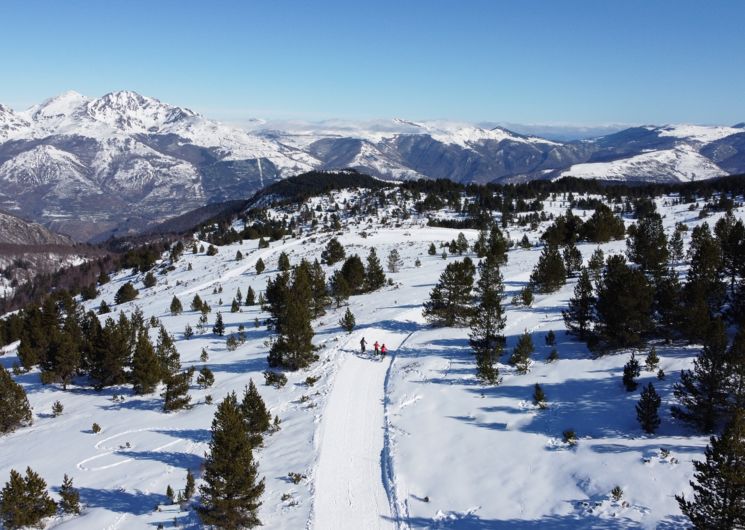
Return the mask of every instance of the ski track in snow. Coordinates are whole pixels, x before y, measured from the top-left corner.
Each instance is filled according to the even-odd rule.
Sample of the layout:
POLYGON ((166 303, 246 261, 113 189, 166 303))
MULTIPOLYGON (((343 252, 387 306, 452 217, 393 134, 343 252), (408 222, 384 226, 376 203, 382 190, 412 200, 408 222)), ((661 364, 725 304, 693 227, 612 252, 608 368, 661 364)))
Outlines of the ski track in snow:
POLYGON ((397 528, 398 512, 393 484, 385 415, 386 384, 395 355, 411 334, 366 328, 365 335, 386 344, 398 344, 387 358, 380 361, 356 355, 348 351, 337 374, 323 414, 320 450, 315 477, 315 497, 312 527, 318 530, 350 529, 365 530, 397 528))

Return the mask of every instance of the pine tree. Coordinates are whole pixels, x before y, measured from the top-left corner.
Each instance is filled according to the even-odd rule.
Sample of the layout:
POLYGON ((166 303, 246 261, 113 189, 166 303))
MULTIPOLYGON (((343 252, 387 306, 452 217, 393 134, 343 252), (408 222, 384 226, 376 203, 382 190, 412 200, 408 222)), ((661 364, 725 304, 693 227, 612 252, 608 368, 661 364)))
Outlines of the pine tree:
POLYGON ((689 482, 693 490, 693 499, 689 501, 682 495, 676 495, 676 499, 682 512, 698 530, 732 530, 745 527, 745 412, 741 409, 734 414, 733 418, 720 437, 712 436, 705 452, 705 461, 694 461, 694 481, 689 482))
POLYGON ((192 311, 201 311, 203 306, 203 302, 201 298, 198 294, 195 294, 193 298, 190 306, 192 311))
POLYGON ((428 248, 428 254, 432 256, 436 255, 437 254, 437 250, 435 245, 434 243, 430 243, 430 245, 428 248))
POLYGON ((659 426, 660 420, 658 412, 661 402, 661 398, 657 393, 651 381, 647 386, 643 388, 640 399, 636 406, 636 410, 637 418, 643 430, 649 434, 653 434, 659 426))
POLYGON ((259 257, 255 265, 255 269, 257 274, 262 274, 266 267, 264 261, 260 258, 259 257))
POLYGON ((595 298, 593 294, 593 289, 588 270, 583 268, 574 289, 574 296, 569 300, 567 309, 562 311, 562 315, 565 323, 570 333, 577 334, 582 341, 587 337, 589 331, 589 327, 592 321, 595 298))
POLYGON ((9 480, 0 493, 0 518, 5 528, 9 530, 32 526, 39 526, 43 519, 53 516, 57 509, 56 503, 51 499, 47 491, 47 483, 28 466, 24 477, 16 471, 11 469, 9 480))
POLYGON ((623 256, 617 255, 608 258, 603 278, 597 290, 597 300, 595 305, 596 315, 595 331, 610 347, 626 347, 640 344, 644 336, 653 329, 652 312, 654 290, 644 274, 640 270, 629 267, 623 256))
POLYGON ((245 305, 247 306, 251 306, 255 305, 256 301, 255 300, 255 292, 252 287, 249 286, 249 287, 246 294, 245 301, 245 305))
POLYGON ((383 269, 378 258, 374 247, 370 249, 367 259, 367 265, 365 269, 365 280, 364 282, 365 290, 369 292, 377 290, 385 285, 386 277, 383 269))
POLYGON ((627 391, 632 391, 636 389, 638 385, 636 378, 640 376, 641 370, 639 363, 634 354, 632 353, 630 360, 624 365, 622 381, 627 391))
POLYGON ((165 388, 162 395, 164 401, 163 406, 164 412, 169 412, 185 408, 189 405, 191 398, 188 392, 193 370, 186 370, 184 371, 171 374, 165 379, 165 388))
POLYGON ((268 248, 269 246, 269 242, 267 241, 262 237, 259 239, 258 246, 259 249, 268 248))
POLYGON ((59 506, 63 513, 68 514, 80 514, 81 510, 80 503, 80 497, 79 492, 73 485, 73 480, 65 473, 62 485, 59 490, 59 494, 61 498, 59 506))
POLYGON ((205 462, 203 476, 204 484, 200 487, 202 504, 197 510, 203 524, 226 530, 241 528, 252 528, 261 524, 256 512, 261 504, 260 499, 265 487, 263 479, 258 480, 257 466, 253 459, 252 446, 246 424, 237 402, 235 394, 231 393, 219 405, 212 423, 212 438, 209 445, 209 452, 205 462))
POLYGON ((212 371, 206 365, 199 371, 199 375, 197 377, 196 382, 200 388, 205 389, 211 387, 214 383, 214 375, 212 371))
POLYGON ((141 331, 138 336, 134 354, 132 360, 132 369, 130 375, 133 385, 134 394, 147 394, 153 392, 161 379, 163 374, 163 370, 146 331, 141 331))
POLYGON ((336 238, 332 238, 327 244, 321 255, 322 261, 328 265, 332 265, 343 260, 346 256, 344 247, 339 242, 336 238))
POLYGON ((645 368, 649 371, 656 371, 658 368, 660 360, 656 352, 656 348, 653 346, 650 351, 646 358, 645 363, 645 368))
POLYGON ((355 254, 346 259, 340 270, 340 271, 348 286, 351 294, 358 294, 363 292, 365 284, 365 268, 360 258, 355 254))
POLYGON ((171 314, 174 315, 180 315, 184 310, 183 306, 181 304, 181 300, 179 300, 175 294, 171 300, 171 314))
POLYGON ((536 383, 534 386, 533 400, 533 404, 543 409, 547 408, 547 400, 543 389, 540 384, 536 383))
POLYGON ((593 281, 597 284, 600 282, 605 264, 605 258, 602 249, 598 247, 596 248, 588 262, 588 268, 591 274, 593 281))
POLYGON ((217 314, 215 323, 213 327, 213 333, 214 333, 219 336, 223 336, 225 331, 225 328, 222 316, 220 312, 217 313, 217 314))
POLYGON ((184 496, 186 500, 191 499, 196 491, 195 478, 193 474, 189 468, 187 471, 185 486, 184 491, 184 496))
POLYGON ((341 319, 339 320, 339 324, 341 328, 345 330, 347 333, 351 333, 354 329, 356 323, 355 318, 353 314, 349 308, 347 308, 345 313, 341 319))
POLYGON ((157 283, 157 280, 151 271, 147 272, 143 279, 143 284, 145 288, 150 288, 154 287, 157 283))
POLYGON ((556 342, 556 338, 555 333, 553 330, 549 330, 545 337, 545 344, 548 346, 555 346, 556 342))
POLYGON ((262 441, 262 434, 269 430, 271 423, 271 415, 268 410, 252 379, 251 379, 248 387, 246 387, 240 407, 249 435, 254 446, 260 445, 262 441))
POLYGON ((283 272, 286 272, 290 270, 290 263, 288 255, 282 250, 278 258, 278 269, 283 272))
POLYGON ((553 245, 548 245, 543 248, 542 253, 536 265, 531 274, 530 281, 535 290, 541 293, 550 293, 556 291, 566 283, 566 278, 567 274, 564 262, 557 246, 553 245))
MULTIPOLYGON (((42 364, 42 378, 46 377, 50 380, 61 381, 63 386, 64 391, 80 367, 81 361, 81 356, 79 344, 82 340, 82 336, 78 340, 73 334, 63 330, 57 330, 55 329, 51 331, 51 338, 45 361, 42 364)), ((75 335, 80 335, 80 331, 76 323, 77 332, 75 335)))
POLYGON ((459 255, 461 255, 468 251, 469 245, 468 241, 464 234, 461 231, 458 235, 456 242, 455 249, 459 255))
POLYGON ((527 373, 530 362, 530 356, 534 351, 534 347, 531 334, 526 330, 520 337, 509 360, 509 364, 515 367, 518 373, 524 374, 527 373))
POLYGON ((235 258, 236 261, 240 261, 243 259, 243 255, 241 251, 239 249, 236 253, 235 258))
POLYGON ((448 264, 440 277, 438 282, 430 293, 430 298, 424 305, 423 315, 431 323, 441 326, 448 326, 463 325, 469 322, 472 313, 471 302, 475 268, 470 258, 466 257, 461 261, 456 261, 448 264))
POLYGON ((500 334, 504 328, 506 320, 501 302, 504 289, 497 259, 494 255, 488 253, 478 266, 480 274, 476 289, 479 304, 470 322, 471 332, 469 336, 469 342, 475 353, 478 377, 484 382, 495 383, 499 381, 499 372, 496 363, 503 350, 504 344, 504 337, 500 334))
POLYGON ((629 260, 640 265, 643 271, 653 275, 659 274, 667 267, 669 256, 666 237, 661 218, 656 212, 642 218, 634 225, 629 228, 629 237, 627 241, 627 253, 629 260))
POLYGON ((563 258, 567 275, 572 275, 582 268, 582 254, 576 246, 574 242, 570 242, 565 247, 563 253, 563 258))
POLYGON ((117 305, 125 303, 131 301, 135 299, 139 293, 134 287, 131 282, 127 282, 118 290, 115 296, 115 302, 117 305))
POLYGON ((239 302, 235 299, 233 299, 231 303, 231 313, 236 313, 240 311, 240 307, 239 302))
POLYGON ((727 376, 726 355, 727 340, 724 323, 718 319, 711 323, 702 350, 695 361, 693 370, 682 370, 679 383, 674 386, 674 394, 679 403, 670 409, 673 416, 695 426, 703 432, 712 432, 723 414, 727 397, 727 376))
POLYGON ((509 243, 502 233, 498 226, 496 224, 492 224, 485 247, 486 253, 492 255, 500 266, 506 264, 508 260, 507 251, 509 247, 509 243))
POLYGON ((402 263, 398 250, 395 248, 390 251, 387 259, 387 263, 388 271, 392 273, 396 273, 400 270, 402 263))
POLYGON ((159 334, 155 352, 160 368, 160 379, 165 381, 168 376, 177 372, 181 366, 179 353, 175 346, 174 338, 168 333, 164 326, 160 325, 159 334))
POLYGON ((272 345, 268 358, 270 367, 283 366, 291 370, 295 370, 308 366, 315 358, 312 340, 314 334, 311 323, 312 317, 312 292, 309 275, 305 267, 296 267, 293 273, 293 280, 284 302, 284 308, 278 313, 275 328, 278 334, 277 340, 272 345))
POLYGON ((336 304, 336 307, 340 307, 349 297, 351 293, 351 290, 347 281, 341 271, 336 271, 332 276, 330 281, 331 289, 331 294, 336 304))
POLYGON ((316 259, 312 265, 308 265, 308 262, 304 260, 301 262, 301 266, 309 267, 308 272, 310 278, 312 294, 312 309, 313 317, 317 318, 325 314, 325 310, 330 302, 325 273, 319 261, 316 259))
POLYGON ((16 428, 32 424, 32 412, 25 392, 23 388, 13 380, 9 372, 0 364, 0 434, 3 434, 14 431, 16 428))

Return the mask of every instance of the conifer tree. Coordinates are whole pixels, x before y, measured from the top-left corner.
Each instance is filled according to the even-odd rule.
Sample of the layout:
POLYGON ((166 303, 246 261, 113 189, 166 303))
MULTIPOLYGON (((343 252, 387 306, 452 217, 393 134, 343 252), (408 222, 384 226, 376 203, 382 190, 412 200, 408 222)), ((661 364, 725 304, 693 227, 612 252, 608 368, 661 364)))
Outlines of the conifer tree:
POLYGON ((0 364, 0 434, 3 434, 14 431, 16 428, 32 424, 32 412, 25 392, 23 388, 13 380, 9 372, 0 364))
POLYGON ((214 375, 212 371, 205 365, 199 372, 196 381, 199 387, 205 389, 211 387, 214 383, 214 375))
POLYGON ((198 294, 195 294, 192 300, 191 305, 190 307, 192 311, 201 311, 201 310, 203 306, 203 302, 201 298, 198 294))
POLYGON ((509 364, 515 367, 518 373, 524 374, 527 373, 530 362, 530 356, 534 351, 534 347, 531 334, 526 330, 520 337, 509 360, 509 364))
POLYGON ((103 314, 107 314, 111 312, 111 310, 109 306, 105 300, 102 300, 99 306, 98 313, 98 314, 102 315, 103 314))
POLYGON ((336 307, 340 307, 349 297, 351 291, 348 283, 341 271, 336 271, 331 277, 331 295, 336 303, 336 307))
POLYGON ((160 368, 160 379, 165 380, 168 376, 177 372, 180 368, 180 355, 175 346, 174 339, 161 324, 155 351, 160 368))
POLYGON ((193 474, 189 468, 187 471, 185 486, 184 491, 184 496, 186 500, 189 500, 194 494, 196 490, 195 478, 193 474))
POLYGON ((255 305, 256 302, 255 297, 255 293, 252 287, 250 285, 249 287, 246 294, 245 301, 245 305, 247 306, 251 306, 255 305))
POLYGON ((236 313, 240 311, 240 306, 238 301, 234 298, 231 303, 231 313, 236 313))
POLYGON ((550 293, 556 291, 566 283, 566 278, 567 274, 563 258, 559 252, 558 247, 554 245, 546 245, 543 249, 542 253, 536 265, 531 274, 530 283, 537 292, 544 293, 550 293))
POLYGON ((278 334, 277 340, 272 345, 268 358, 270 367, 283 366, 291 370, 295 370, 308 366, 315 358, 312 340, 314 333, 311 325, 312 315, 312 296, 311 281, 306 267, 297 266, 293 272, 293 280, 283 303, 283 309, 277 313, 277 321, 274 326, 278 334))
POLYGON ((278 258, 278 269, 283 272, 286 272, 290 270, 290 263, 288 255, 282 250, 278 258))
POLYGON ((468 241, 464 234, 461 231, 458 235, 456 242, 455 249, 459 255, 461 255, 468 251, 469 245, 468 241))
POLYGON ((351 333, 354 329, 356 323, 355 318, 353 314, 349 308, 347 308, 345 313, 341 319, 339 320, 339 324, 341 328, 345 330, 347 333, 351 333))
POLYGON ((582 254, 576 246, 574 242, 570 242, 565 247, 563 253, 563 258, 567 275, 573 275, 582 268, 582 254))
POLYGON ((181 300, 179 300, 175 294, 171 300, 171 314, 174 315, 180 315, 184 310, 183 306, 181 304, 181 300))
POLYGON ((73 480, 65 473, 62 485, 59 490, 59 494, 61 498, 59 506, 63 513, 68 514, 80 514, 81 510, 80 503, 80 497, 79 492, 73 485, 73 480))
POLYGON ((667 267, 669 256, 666 237, 660 216, 655 212, 638 220, 636 224, 629 227, 629 237, 627 241, 627 253, 629 260, 640 265, 643 271, 654 276, 660 273, 667 267))
POLYGON ((694 481, 689 482, 693 490, 693 498, 689 501, 682 495, 676 495, 676 499, 682 512, 697 529, 706 530, 712 529, 719 530, 745 528, 745 411, 738 409, 720 437, 712 436, 705 452, 705 461, 693 461, 695 470, 694 481))
POLYGON ((650 434, 654 433, 659 426, 660 420, 658 412, 661 402, 661 398, 657 393, 651 381, 647 386, 643 388, 639 402, 636 405, 636 410, 637 418, 642 428, 646 433, 650 434))
POLYGON ((262 434, 266 432, 270 427, 272 418, 259 392, 252 379, 251 379, 248 387, 245 388, 243 398, 240 407, 241 413, 246 423, 247 430, 254 446, 260 445, 262 441, 262 434))
POLYGON ((139 293, 134 287, 131 282, 127 282, 118 290, 115 296, 115 302, 117 305, 131 301, 135 299, 139 293))
POLYGON ((236 261, 240 261, 243 259, 243 255, 241 251, 239 249, 236 253, 235 258, 236 261))
POLYGON ((670 260, 672 264, 677 264, 683 259, 684 255, 684 243, 681 230, 675 229, 668 243, 668 249, 670 260))
POLYGON ((237 402, 235 394, 231 393, 219 405, 212 423, 212 436, 209 446, 209 452, 204 463, 203 484, 200 488, 201 494, 201 505, 197 510, 203 524, 225 530, 231 530, 239 528, 251 528, 261 525, 257 512, 261 504, 260 499, 265 487, 263 479, 258 480, 257 466, 253 459, 252 446, 246 424, 237 402))
POLYGON ((615 255, 608 258, 603 278, 597 290, 597 300, 595 305, 596 315, 595 329, 601 339, 612 347, 623 347, 639 345, 646 334, 652 330, 652 310, 654 291, 646 277, 640 270, 629 267, 623 256, 615 255))
POLYGON ((507 251, 509 247, 509 243, 502 233, 498 226, 492 223, 486 243, 486 253, 492 255, 500 266, 506 264, 508 260, 507 251))
POLYGON ((259 257, 255 265, 255 269, 257 274, 261 274, 265 269, 266 267, 264 261, 260 258, 259 257))
POLYGON ((674 394, 679 403, 671 408, 672 415, 677 418, 693 425, 703 432, 712 432, 722 416, 726 405, 727 395, 727 377, 726 354, 727 340, 724 323, 719 318, 710 324, 704 346, 694 363, 694 370, 682 370, 679 383, 674 386, 674 394))
POLYGON ((434 243, 430 243, 430 245, 428 248, 428 254, 432 256, 436 255, 437 254, 437 250, 435 245, 434 243))
POLYGON ((649 371, 656 371, 658 368, 660 360, 656 352, 656 348, 653 346, 650 351, 646 358, 645 363, 645 368, 649 371))
POLYGON ((148 288, 152 288, 153 287, 157 284, 157 280, 155 276, 154 276, 152 272, 148 271, 144 277, 143 279, 143 283, 144 287, 148 288))
POLYGON ((141 331, 138 336, 136 345, 132 360, 132 369, 130 375, 133 385, 134 394, 147 394, 153 392, 161 379, 163 374, 163 369, 157 357, 147 332, 141 331))
POLYGON ((346 282, 350 292, 350 294, 358 294, 363 292, 365 281, 365 268, 360 258, 355 254, 346 259, 340 271, 346 282))
POLYGON ((222 316, 220 312, 217 313, 217 314, 215 323, 213 327, 213 333, 214 333, 219 336, 223 336, 225 331, 225 328, 222 316))
POLYGON ((377 290, 385 285, 386 277, 383 269, 377 256, 375 248, 372 246, 367 258, 367 265, 365 269, 365 274, 364 289, 369 292, 377 290))
POLYGON ((47 484, 38 474, 27 467, 25 477, 16 471, 11 469, 9 480, 0 493, 0 520, 5 528, 9 530, 32 526, 39 526, 45 518, 53 516, 56 512, 57 506, 47 492, 47 484))
POLYGON ((503 350, 504 344, 504 338, 501 333, 504 328, 506 320, 501 302, 504 289, 497 259, 493 254, 487 254, 479 263, 478 268, 480 274, 476 289, 479 304, 471 320, 469 342, 475 353, 478 377, 483 381, 490 383, 496 383, 499 379, 499 373, 496 363, 503 350))
POLYGON ((456 261, 448 264, 440 277, 438 282, 430 293, 430 298, 424 305, 423 315, 431 323, 441 326, 448 326, 463 325, 469 322, 472 313, 471 302, 475 268, 470 258, 466 257, 461 261, 456 261))
POLYGON ((605 264, 605 258, 602 249, 598 247, 596 248, 588 262, 588 268, 591 274, 592 280, 597 284, 600 282, 605 264))
POLYGON ((310 278, 312 294, 312 309, 313 317, 316 318, 325 314, 325 310, 330 302, 325 273, 319 261, 316 259, 313 264, 309 266, 307 261, 301 262, 301 266, 309 267, 308 272, 310 278))
POLYGON ((562 311, 563 318, 569 332, 576 334, 582 341, 586 338, 589 331, 589 327, 592 321, 595 299, 589 273, 587 269, 583 268, 574 289, 574 296, 569 300, 567 309, 562 311))
POLYGON ((193 370, 186 370, 184 371, 171 374, 165 379, 165 388, 162 395, 164 401, 163 406, 164 412, 169 412, 185 408, 189 405, 191 398, 188 392, 193 370))
POLYGON ((332 265, 343 260, 346 256, 344 247, 341 244, 336 238, 332 238, 327 244, 321 255, 322 261, 328 265, 332 265))
POLYGON ((624 365, 622 381, 627 391, 632 391, 636 389, 638 385, 636 378, 640 376, 641 371, 639 363, 634 354, 632 353, 630 360, 624 365))
POLYGON ((390 251, 388 255, 387 262, 388 271, 392 273, 396 273, 400 270, 402 263, 398 250, 395 248, 390 251))
POLYGON ((553 330, 549 330, 545 338, 545 344, 548 346, 555 346, 556 342, 556 338, 555 333, 553 330))
POLYGON ((81 356, 79 343, 83 341, 81 336, 77 341, 73 335, 63 330, 52 329, 51 334, 51 338, 46 358, 42 364, 42 377, 62 382, 64 391, 81 365, 81 356))
POLYGON ((540 384, 536 383, 534 386, 533 401, 534 404, 544 410, 547 406, 546 400, 547 401, 545 393, 543 389, 540 384))

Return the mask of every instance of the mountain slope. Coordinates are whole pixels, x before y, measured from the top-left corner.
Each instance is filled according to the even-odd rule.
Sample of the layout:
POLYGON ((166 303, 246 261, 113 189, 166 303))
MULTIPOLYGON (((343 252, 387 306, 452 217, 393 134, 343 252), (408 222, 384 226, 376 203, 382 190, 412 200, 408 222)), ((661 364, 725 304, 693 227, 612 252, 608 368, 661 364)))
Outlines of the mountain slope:
POLYGON ((0 105, 0 208, 19 212, 80 240, 99 239, 131 233, 210 203, 244 199, 273 182, 314 169, 327 170, 353 168, 383 179, 445 178, 460 182, 512 182, 568 174, 568 170, 605 179, 671 182, 745 171, 745 133, 741 127, 665 126, 636 127, 593 140, 561 142, 519 134, 500 127, 486 128, 469 124, 438 121, 416 122, 398 119, 356 124, 330 121, 317 124, 288 123, 284 130, 256 120, 249 131, 212 121, 191 110, 125 90, 91 98, 72 91, 58 95, 21 112, 0 105))

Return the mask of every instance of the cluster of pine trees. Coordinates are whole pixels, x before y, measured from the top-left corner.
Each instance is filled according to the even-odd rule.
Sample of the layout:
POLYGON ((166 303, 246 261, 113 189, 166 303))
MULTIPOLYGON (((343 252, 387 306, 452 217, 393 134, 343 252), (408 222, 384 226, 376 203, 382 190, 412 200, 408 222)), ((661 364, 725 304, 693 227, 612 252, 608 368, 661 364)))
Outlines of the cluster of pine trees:
POLYGON ((0 492, 0 519, 5 529, 12 530, 29 527, 42 527, 45 519, 57 514, 66 515, 76 515, 81 513, 80 494, 73 484, 72 479, 65 475, 59 491, 60 499, 59 503, 54 501, 48 493, 46 481, 28 466, 24 476, 13 468, 10 472, 10 477, 8 481, 0 492))

